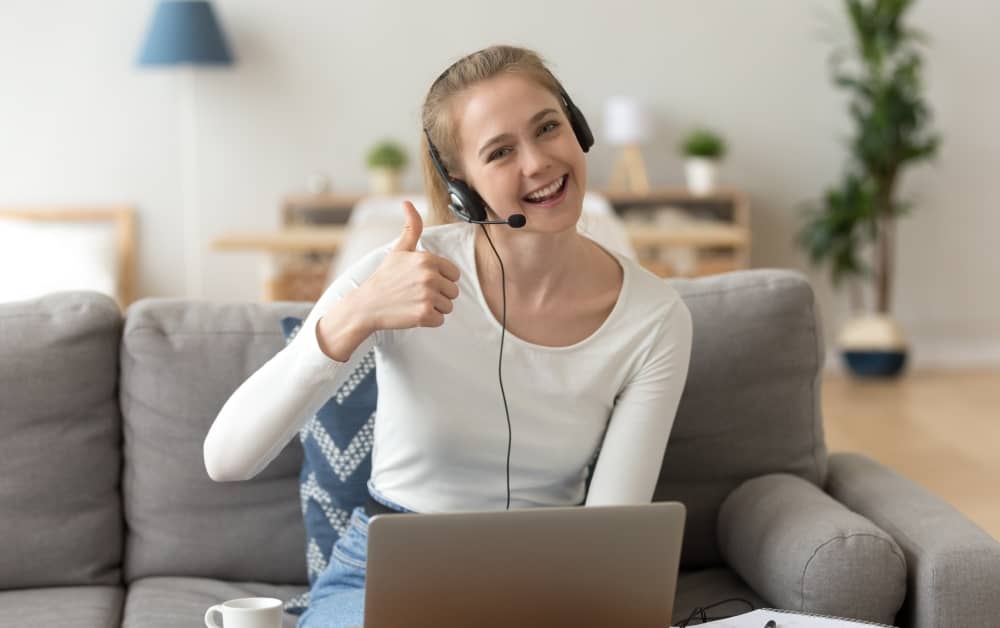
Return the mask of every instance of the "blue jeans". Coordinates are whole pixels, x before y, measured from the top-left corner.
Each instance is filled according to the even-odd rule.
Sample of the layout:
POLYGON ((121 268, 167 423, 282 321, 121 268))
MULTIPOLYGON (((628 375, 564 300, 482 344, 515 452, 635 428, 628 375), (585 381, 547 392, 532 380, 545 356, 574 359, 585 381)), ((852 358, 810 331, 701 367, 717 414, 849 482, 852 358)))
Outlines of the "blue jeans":
MULTIPOLYGON (((363 626, 365 584, 369 518, 361 506, 353 510, 347 531, 334 543, 326 570, 320 574, 311 588, 309 608, 299 617, 298 628, 346 628, 363 626)), ((376 500, 395 510, 408 512, 405 508, 380 496, 376 500)))

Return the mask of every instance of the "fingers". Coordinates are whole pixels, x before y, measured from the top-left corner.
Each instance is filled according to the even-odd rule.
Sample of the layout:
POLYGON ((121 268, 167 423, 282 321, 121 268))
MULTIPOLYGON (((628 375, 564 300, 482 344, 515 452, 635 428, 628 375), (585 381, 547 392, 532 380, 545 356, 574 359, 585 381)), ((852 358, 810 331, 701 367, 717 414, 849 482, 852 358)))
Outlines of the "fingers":
POLYGON ((403 205, 406 216, 406 222, 401 235, 398 241, 394 247, 395 251, 415 251, 417 243, 421 235, 423 226, 422 219, 420 215, 410 201, 405 201, 403 205))
MULTIPOLYGON (((423 229, 423 220, 411 201, 404 201, 403 208, 406 215, 406 222, 400 237, 393 249, 397 251, 415 251, 423 229)), ((457 281, 461 275, 458 267, 448 260, 430 253, 429 257, 433 260, 439 271, 443 276, 452 281, 457 281)))
POLYGON ((457 282, 461 275, 459 268, 449 260, 445 258, 429 252, 421 252, 419 261, 415 267, 421 270, 429 270, 434 272, 451 282, 457 282))
POLYGON ((432 271, 425 276, 421 281, 422 285, 422 290, 420 298, 426 302, 431 304, 437 309, 446 313, 451 312, 450 302, 459 296, 459 287, 453 282, 432 271), (445 301, 449 302, 449 306, 445 309, 438 306, 445 301))
POLYGON ((441 257, 436 257, 435 261, 437 265, 438 270, 444 277, 453 282, 457 282, 460 277, 460 272, 457 266, 445 258, 441 257))
POLYGON ((418 322, 418 326, 425 327, 438 327, 443 326, 445 314, 440 311, 434 306, 426 306, 420 316, 418 322))
MULTIPOLYGON (((422 308, 427 308, 421 311, 422 314, 433 314, 433 312, 448 314, 452 312, 454 308, 453 300, 459 296, 460 291, 457 284, 441 275, 436 268, 425 268, 422 272, 412 277, 411 282, 420 289, 415 295, 416 299, 422 308)), ((427 326, 426 321, 421 320, 420 325, 427 326)))
POLYGON ((448 314, 452 312, 454 308, 454 305, 451 299, 439 294, 433 300, 434 309, 442 314, 448 314))
POLYGON ((459 289, 456 283, 441 276, 438 276, 434 283, 436 291, 449 299, 454 299, 458 297, 459 293, 459 289))

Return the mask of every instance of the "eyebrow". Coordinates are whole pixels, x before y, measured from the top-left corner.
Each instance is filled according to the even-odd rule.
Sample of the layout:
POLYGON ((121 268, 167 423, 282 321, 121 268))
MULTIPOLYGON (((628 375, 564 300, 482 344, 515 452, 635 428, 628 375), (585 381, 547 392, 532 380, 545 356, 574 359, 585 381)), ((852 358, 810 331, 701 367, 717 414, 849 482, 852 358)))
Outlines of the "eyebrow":
MULTIPOLYGON (((512 136, 508 132, 494 137, 485 143, 480 149, 477 155, 482 157, 482 153, 494 144, 495 144, 512 136)), ((541 110, 537 113, 529 120, 529 124, 533 124, 540 120, 550 113, 557 113, 556 109, 550 108, 541 110)))

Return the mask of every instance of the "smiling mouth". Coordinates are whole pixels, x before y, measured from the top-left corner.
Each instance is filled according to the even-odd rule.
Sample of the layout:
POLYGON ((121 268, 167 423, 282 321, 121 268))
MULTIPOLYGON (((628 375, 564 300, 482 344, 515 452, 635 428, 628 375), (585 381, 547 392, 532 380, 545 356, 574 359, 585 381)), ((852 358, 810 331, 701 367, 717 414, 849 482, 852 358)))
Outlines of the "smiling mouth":
POLYGON ((543 204, 559 197, 565 189, 568 181, 568 174, 562 176, 559 180, 537 192, 521 197, 524 202, 535 204, 543 204))

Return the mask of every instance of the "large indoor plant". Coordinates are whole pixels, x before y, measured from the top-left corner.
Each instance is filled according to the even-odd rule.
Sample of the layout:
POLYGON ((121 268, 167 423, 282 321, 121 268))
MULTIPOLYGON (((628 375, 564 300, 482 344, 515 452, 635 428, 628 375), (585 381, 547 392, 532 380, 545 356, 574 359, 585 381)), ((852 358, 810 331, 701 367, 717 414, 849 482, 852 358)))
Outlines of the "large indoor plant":
POLYGON ((897 375, 905 364, 907 346, 901 330, 890 314, 895 265, 895 221, 909 211, 910 205, 898 198, 897 189, 904 168, 935 155, 940 139, 930 129, 930 111, 922 96, 921 57, 917 46, 925 41, 924 35, 904 24, 904 16, 914 0, 844 0, 852 31, 852 46, 836 50, 829 59, 834 84, 848 92, 853 131, 849 141, 850 160, 840 182, 828 188, 820 202, 807 205, 798 239, 814 265, 829 264, 834 287, 849 283, 853 317, 842 330, 838 341, 850 371, 860 375, 897 375), (866 290, 872 292, 873 300, 865 299, 866 290))

